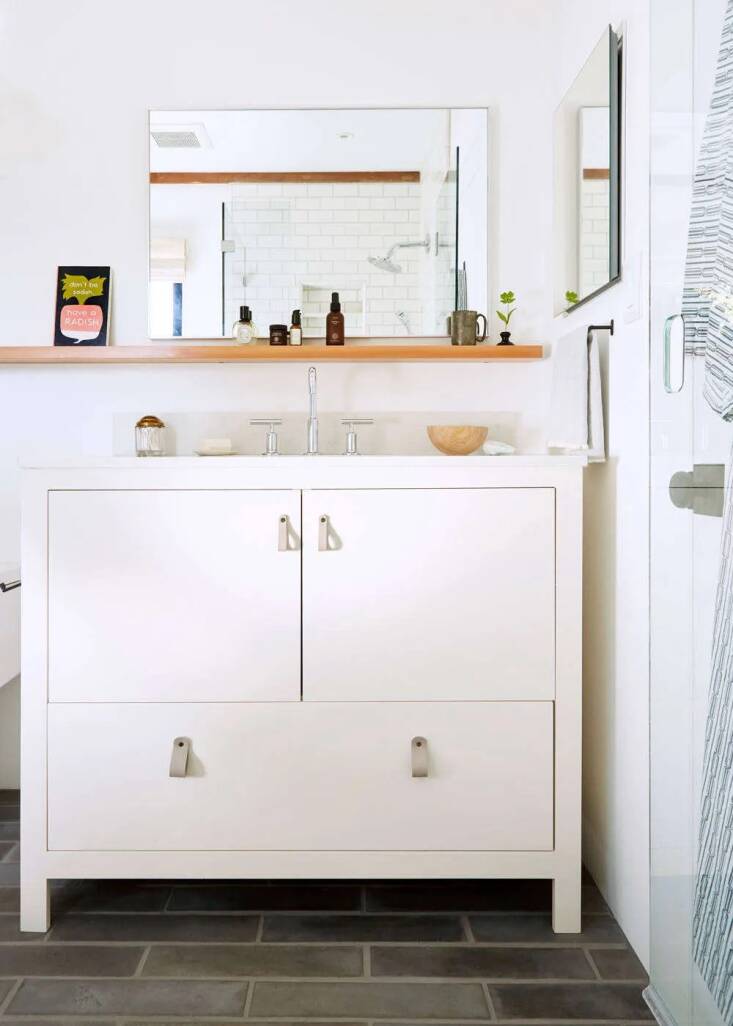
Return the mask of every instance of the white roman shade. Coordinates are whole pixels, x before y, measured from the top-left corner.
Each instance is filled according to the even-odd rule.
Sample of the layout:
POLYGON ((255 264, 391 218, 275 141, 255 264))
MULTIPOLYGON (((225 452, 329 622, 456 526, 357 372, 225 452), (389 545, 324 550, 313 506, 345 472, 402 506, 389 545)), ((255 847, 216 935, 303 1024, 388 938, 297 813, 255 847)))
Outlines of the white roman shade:
POLYGON ((158 281, 181 282, 185 279, 186 254, 186 240, 175 238, 152 238, 150 249, 150 280, 154 282, 158 281))

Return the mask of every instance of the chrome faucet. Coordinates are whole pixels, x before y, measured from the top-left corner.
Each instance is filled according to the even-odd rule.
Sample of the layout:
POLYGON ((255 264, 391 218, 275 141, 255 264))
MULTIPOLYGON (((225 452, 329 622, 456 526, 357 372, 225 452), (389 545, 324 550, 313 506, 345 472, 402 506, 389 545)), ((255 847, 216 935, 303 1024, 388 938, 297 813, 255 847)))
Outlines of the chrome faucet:
POLYGON ((306 455, 314 455, 318 454, 318 428, 317 405, 317 376, 315 367, 310 367, 308 373, 309 407, 309 413, 307 431, 307 446, 306 455))

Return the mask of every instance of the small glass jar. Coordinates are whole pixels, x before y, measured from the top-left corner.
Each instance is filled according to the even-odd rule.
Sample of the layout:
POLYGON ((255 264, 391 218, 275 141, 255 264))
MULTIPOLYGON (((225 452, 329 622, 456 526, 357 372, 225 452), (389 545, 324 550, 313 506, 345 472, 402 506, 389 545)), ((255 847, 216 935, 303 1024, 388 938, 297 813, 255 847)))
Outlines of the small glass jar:
POLYGON ((165 424, 157 417, 153 415, 146 415, 138 421, 135 427, 136 456, 141 457, 161 456, 165 455, 165 424))
POLYGON ((288 346, 288 329, 287 325, 281 324, 272 324, 269 329, 270 333, 270 346, 288 346))

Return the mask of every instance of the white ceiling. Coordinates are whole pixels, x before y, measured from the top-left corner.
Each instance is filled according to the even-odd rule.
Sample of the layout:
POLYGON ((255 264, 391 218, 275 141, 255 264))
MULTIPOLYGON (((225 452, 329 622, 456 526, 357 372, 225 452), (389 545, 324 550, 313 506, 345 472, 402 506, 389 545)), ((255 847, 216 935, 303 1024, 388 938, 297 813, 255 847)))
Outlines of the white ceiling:
MULTIPOLYGON (((363 109, 359 110, 285 110, 151 111, 151 126, 203 125, 211 146, 199 149, 161 149, 150 139, 150 171, 248 171, 419 170, 430 150, 443 141, 448 145, 449 138, 450 112, 444 109, 363 109), (349 138, 339 138, 346 132, 349 138)), ((486 121, 486 109, 476 108, 477 116, 486 121)))

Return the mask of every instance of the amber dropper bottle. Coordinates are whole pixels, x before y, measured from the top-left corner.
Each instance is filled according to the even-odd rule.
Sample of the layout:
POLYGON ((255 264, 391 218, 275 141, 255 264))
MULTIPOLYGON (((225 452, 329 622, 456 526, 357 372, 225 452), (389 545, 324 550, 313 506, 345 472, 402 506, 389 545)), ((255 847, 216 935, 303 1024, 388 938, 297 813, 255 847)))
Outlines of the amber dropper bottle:
POLYGON ((344 345, 344 316, 342 312, 338 292, 333 292, 329 312, 326 319, 326 345, 344 345))

